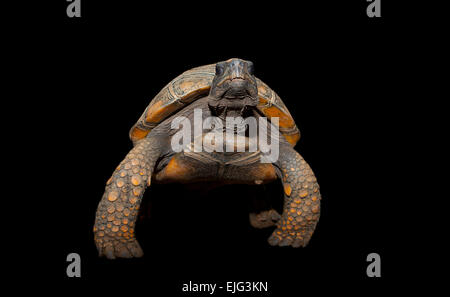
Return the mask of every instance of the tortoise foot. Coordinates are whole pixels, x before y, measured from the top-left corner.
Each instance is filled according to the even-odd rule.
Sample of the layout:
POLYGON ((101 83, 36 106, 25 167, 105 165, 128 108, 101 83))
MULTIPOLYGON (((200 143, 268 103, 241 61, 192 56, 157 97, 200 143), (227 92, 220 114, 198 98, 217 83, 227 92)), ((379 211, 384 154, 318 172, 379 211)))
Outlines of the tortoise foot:
POLYGON ((104 236, 100 239, 95 238, 96 243, 99 254, 99 256, 104 256, 109 259, 122 258, 126 258, 141 257, 143 256, 143 252, 138 242, 135 238, 126 239, 122 238, 117 238, 104 236))
POLYGON ((275 210, 274 209, 270 209, 270 210, 263 211, 259 213, 250 213, 250 223, 252 227, 260 229, 269 227, 274 226, 275 226, 278 221, 279 221, 281 217, 279 213, 275 210))

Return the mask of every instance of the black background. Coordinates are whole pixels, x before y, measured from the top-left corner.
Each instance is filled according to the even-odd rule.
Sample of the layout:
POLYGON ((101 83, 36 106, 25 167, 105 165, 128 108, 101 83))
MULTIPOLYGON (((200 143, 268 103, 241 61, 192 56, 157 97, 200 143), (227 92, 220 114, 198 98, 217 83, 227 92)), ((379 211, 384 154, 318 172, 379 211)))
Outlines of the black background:
POLYGON ((342 288, 359 292, 361 285, 373 291, 399 281, 399 275, 405 274, 406 251, 402 245, 401 219, 395 201, 401 189, 396 186, 400 177, 399 151, 395 144, 401 137, 402 121, 398 114, 408 109, 406 99, 399 95, 400 70, 403 66, 401 46, 404 29, 392 20, 398 11, 383 0, 382 19, 369 19, 366 14, 366 2, 343 3, 335 1, 299 3, 295 5, 290 2, 263 3, 259 2, 187 3, 138 4, 134 2, 82 2, 82 19, 70 19, 65 16, 66 3, 49 7, 44 26, 33 32, 34 66, 32 75, 41 82, 38 87, 43 94, 38 106, 49 112, 36 123, 52 145, 42 148, 42 158, 38 162, 52 177, 51 187, 40 188, 38 193, 52 201, 42 208, 51 214, 48 229, 50 240, 45 246, 46 277, 59 279, 69 285, 93 284, 114 289, 123 287, 148 293, 159 291, 172 295, 187 295, 180 290, 184 282, 209 282, 224 285, 226 281, 268 281, 270 292, 262 295, 299 294, 311 288, 318 291, 342 288), (208 194, 196 194, 176 185, 154 186, 143 197, 152 203, 151 217, 138 226, 138 238, 146 255, 141 259, 107 261, 97 257, 92 230, 96 207, 103 193, 105 182, 132 146, 127 133, 153 97, 174 77, 193 67, 225 60, 233 57, 254 61, 256 75, 278 93, 289 109, 302 133, 302 137, 296 148, 310 165, 318 178, 323 199, 321 217, 310 244, 304 249, 274 248, 265 243, 272 230, 254 230, 249 227, 245 190, 241 187, 223 188, 208 194), (66 254, 78 252, 82 259, 82 277, 78 280, 66 278, 66 254), (382 261, 382 279, 366 277, 366 256, 372 252, 380 253, 382 261))

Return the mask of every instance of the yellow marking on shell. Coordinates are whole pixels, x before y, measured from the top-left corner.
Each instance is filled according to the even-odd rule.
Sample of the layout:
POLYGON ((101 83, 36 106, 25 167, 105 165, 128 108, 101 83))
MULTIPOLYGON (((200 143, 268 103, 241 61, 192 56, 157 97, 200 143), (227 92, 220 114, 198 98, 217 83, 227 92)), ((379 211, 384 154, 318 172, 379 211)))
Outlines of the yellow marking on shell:
POLYGON ((109 185, 111 183, 112 179, 112 177, 110 177, 106 183, 106 185, 109 185))
POLYGON ((299 198, 295 198, 294 201, 295 203, 299 204, 303 201, 299 198))
POLYGON ((128 231, 128 227, 124 225, 122 225, 120 229, 123 233, 124 232, 128 231))
POLYGON ((149 176, 147 180, 147 186, 150 186, 151 184, 151 176, 149 176))
POLYGON ((200 95, 209 93, 210 89, 210 85, 205 81, 199 81, 194 85, 194 89, 184 91, 187 94, 180 98, 180 101, 184 103, 190 103, 194 101, 194 99, 198 98, 200 95))
POLYGON ((132 165, 135 166, 139 165, 139 160, 137 159, 132 159, 131 162, 132 165))
POLYGON ((296 211, 296 209, 295 208, 291 208, 290 211, 291 213, 295 213, 296 211))
POLYGON ((108 223, 107 226, 107 228, 111 228, 112 224, 111 226, 111 223, 108 223))
POLYGON ((131 132, 130 135, 131 140, 134 141, 139 140, 145 138, 150 131, 151 130, 144 130, 137 127, 134 127, 131 132))
POLYGON ((313 207, 312 210, 313 213, 318 213, 319 209, 319 205, 318 207, 317 205, 313 207))
MULTIPOLYGON (((130 228, 129 231, 132 235, 134 233, 134 229, 132 228, 130 228)), ((131 227, 131 224, 130 225, 131 227)))
POLYGON ((291 128, 295 127, 295 123, 293 120, 292 116, 288 113, 286 113, 283 111, 278 107, 274 105, 270 106, 266 106, 270 103, 269 102, 266 98, 259 97, 259 103, 257 107, 260 111, 270 119, 273 117, 278 117, 279 119, 279 126, 283 128, 291 128))
POLYGON ((293 146, 299 141, 300 137, 300 133, 298 133, 290 135, 284 134, 283 135, 289 143, 293 146))
POLYGON ((297 222, 302 222, 303 220, 304 219, 300 216, 299 215, 296 219, 297 222))
POLYGON ((98 236, 103 237, 104 236, 104 232, 103 231, 99 231, 97 234, 98 236))
POLYGON ((115 216, 114 215, 110 215, 107 217, 107 221, 110 222, 114 220, 115 218, 115 216))
POLYGON ((148 123, 158 124, 159 123, 175 111, 181 107, 176 103, 172 102, 166 105, 162 105, 164 104, 162 100, 154 102, 154 104, 149 107, 145 120, 148 123))
POLYGON ((118 220, 114 220, 113 223, 115 225, 120 225, 120 221, 118 220))
POLYGON ((107 208, 107 212, 111 214, 115 211, 115 207, 112 205, 107 208))
POLYGON ((133 175, 131 178, 131 183, 136 186, 140 184, 141 182, 141 177, 137 175, 133 175))
POLYGON ((128 223, 128 219, 126 218, 125 217, 122 221, 123 224, 127 225, 128 223))
POLYGON ((116 232, 120 229, 119 228, 118 226, 114 226, 110 229, 114 232, 116 232))
POLYGON ((131 197, 130 199, 130 203, 133 204, 135 204, 137 202, 137 198, 135 197, 131 197))
POLYGON ((297 215, 301 215, 302 213, 303 212, 299 210, 298 212, 297 210, 297 215))
POLYGON ((130 212, 131 211, 127 208, 125 208, 123 212, 123 213, 125 216, 129 216, 130 212))
POLYGON ((116 183, 119 188, 121 188, 124 184, 124 183, 123 179, 118 179, 116 183))
POLYGON ((119 198, 119 193, 116 191, 112 191, 110 192, 109 192, 108 196, 108 200, 112 202, 116 200, 117 200, 118 196, 119 198))
POLYGON ((312 201, 316 201, 317 200, 317 196, 314 195, 311 199, 312 201))
POLYGON ((287 196, 290 196, 292 191, 292 189, 289 183, 285 183, 284 186, 284 191, 287 196))

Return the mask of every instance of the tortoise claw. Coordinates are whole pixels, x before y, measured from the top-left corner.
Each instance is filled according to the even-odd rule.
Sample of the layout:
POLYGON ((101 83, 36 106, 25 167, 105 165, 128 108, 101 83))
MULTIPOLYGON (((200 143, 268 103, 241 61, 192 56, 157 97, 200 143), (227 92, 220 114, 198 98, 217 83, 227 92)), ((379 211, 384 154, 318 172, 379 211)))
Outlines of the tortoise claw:
POLYGON ((255 213, 251 213, 250 216, 250 224, 255 228, 262 229, 260 228, 265 228, 273 226, 275 226, 278 221, 279 221, 281 217, 279 213, 276 210, 272 209, 271 210, 267 210, 257 214, 255 213))

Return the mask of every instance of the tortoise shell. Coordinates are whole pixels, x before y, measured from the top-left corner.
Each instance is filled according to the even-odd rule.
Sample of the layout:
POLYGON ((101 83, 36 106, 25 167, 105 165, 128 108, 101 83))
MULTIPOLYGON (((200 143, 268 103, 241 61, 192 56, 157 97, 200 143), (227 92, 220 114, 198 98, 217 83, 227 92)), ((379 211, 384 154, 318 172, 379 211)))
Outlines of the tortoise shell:
MULTIPOLYGON (((160 123, 174 113, 196 100, 209 94, 212 81, 215 75, 215 64, 211 64, 194 68, 187 71, 178 76, 169 83, 155 96, 137 122, 131 129, 129 135, 133 143, 146 137, 149 132, 160 123)), ((257 108, 262 115, 266 116, 269 120, 273 117, 279 117, 279 128, 280 132, 293 147, 300 138, 300 133, 293 119, 285 105, 281 99, 274 91, 258 78, 256 78, 258 90, 259 102, 257 108)))

